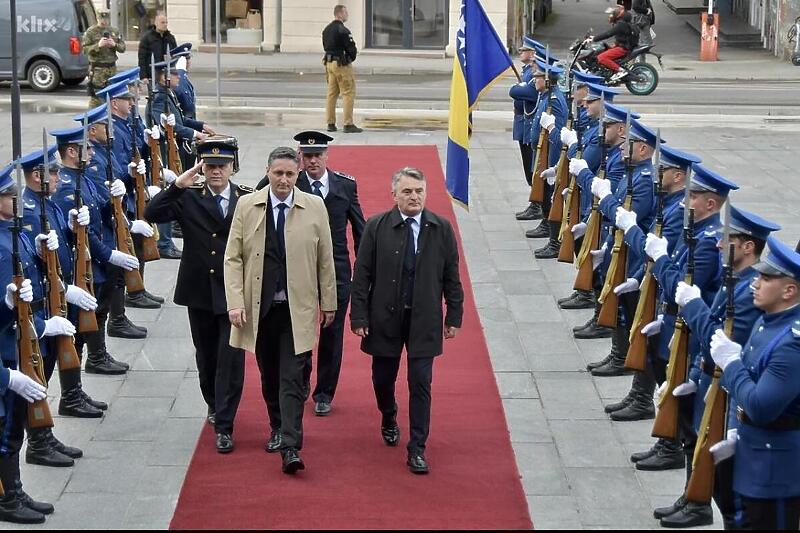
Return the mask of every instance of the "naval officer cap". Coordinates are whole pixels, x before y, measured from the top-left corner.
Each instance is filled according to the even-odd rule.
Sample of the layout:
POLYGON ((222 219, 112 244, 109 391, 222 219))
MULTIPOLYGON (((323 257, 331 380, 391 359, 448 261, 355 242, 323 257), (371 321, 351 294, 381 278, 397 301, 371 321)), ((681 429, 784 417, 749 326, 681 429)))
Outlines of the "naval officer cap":
POLYGON ((111 99, 132 98, 135 96, 129 90, 129 82, 127 79, 123 79, 107 86, 96 92, 96 96, 101 100, 105 100, 107 94, 111 99))
POLYGON ((73 117, 73 120, 82 124, 85 117, 87 125, 100 124, 106 124, 108 119, 108 113, 107 104, 103 104, 92 109, 85 113, 78 114, 73 117))
POLYGON ((16 183, 14 177, 14 172, 15 166, 13 163, 8 165, 0 170, 0 195, 12 195, 17 193, 16 183))
POLYGON ((604 122, 608 124, 617 123, 625 123, 629 112, 632 120, 640 119, 640 115, 621 106, 609 103, 604 104, 605 113, 604 122))
POLYGON ((198 143, 196 147, 198 158, 202 160, 204 164, 219 165, 224 165, 230 163, 235 163, 238 150, 238 143, 235 137, 217 135, 210 137, 203 141, 198 143))
POLYGON ((605 78, 592 74, 573 70, 572 75, 575 82, 578 86, 585 86, 591 84, 602 84, 605 78))
POLYGON ((676 168, 685 171, 694 163, 699 163, 702 161, 700 157, 677 149, 664 144, 660 149, 660 164, 662 168, 676 168))
POLYGON ((762 241, 766 241, 772 232, 782 229, 778 224, 767 220, 755 214, 731 205, 730 210, 730 231, 732 235, 748 235, 762 241))
MULTIPOLYGON (((629 134, 631 139, 634 141, 642 142, 652 147, 655 147, 658 141, 658 136, 657 132, 637 120, 632 120, 629 134)), ((660 139, 661 144, 665 142, 664 139, 660 139)))
POLYGON ((115 84, 124 80, 126 83, 130 84, 136 82, 139 78, 139 67, 135 67, 116 74, 108 79, 107 83, 111 85, 115 84))
POLYGON ((619 90, 590 82, 585 84, 588 88, 588 93, 584 100, 589 102, 601 99, 601 98, 607 103, 613 102, 613 98, 621 92, 619 90))
POLYGON ((536 58, 536 64, 538 69, 533 74, 534 77, 544 77, 546 72, 548 72, 551 78, 556 78, 564 73, 564 69, 554 64, 549 65, 542 60, 536 58))
POLYGON ((769 276, 790 277, 800 282, 800 255, 788 246, 773 236, 769 236, 767 240, 769 251, 768 255, 760 262, 756 264, 753 268, 760 273, 769 276))
MULTIPOLYGON (((25 172, 30 172, 44 166, 45 154, 44 150, 40 149, 23 156, 20 160, 20 165, 25 172)), ((57 170, 59 166, 58 160, 55 156, 58 147, 54 145, 47 149, 47 159, 50 170, 57 170)))
POLYGON ((82 143, 83 137, 83 127, 81 125, 75 127, 50 131, 49 133, 56 138, 57 145, 60 146, 71 144, 78 144, 82 143))
POLYGON ((332 142, 334 139, 326 134, 318 131, 309 130, 299 133, 292 138, 299 143, 300 150, 305 153, 320 153, 324 151, 328 148, 328 143, 332 142))
POLYGON ((186 42, 170 50, 170 55, 173 57, 182 57, 184 56, 191 57, 192 43, 186 42))
POLYGON ((156 72, 166 71, 168 64, 173 74, 175 71, 175 66, 180 58, 178 57, 171 57, 170 61, 164 60, 159 62, 153 63, 153 67, 156 72))
POLYGON ((696 192, 700 193, 709 192, 717 194, 723 197, 727 197, 730 191, 740 188, 736 184, 698 163, 693 163, 692 168, 694 172, 689 187, 691 192, 696 192))

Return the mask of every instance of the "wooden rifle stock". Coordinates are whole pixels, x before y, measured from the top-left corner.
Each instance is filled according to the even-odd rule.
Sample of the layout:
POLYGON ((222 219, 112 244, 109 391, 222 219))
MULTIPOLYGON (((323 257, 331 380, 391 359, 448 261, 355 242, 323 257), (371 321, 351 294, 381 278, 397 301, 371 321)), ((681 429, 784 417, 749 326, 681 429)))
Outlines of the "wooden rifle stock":
MULTIPOLYGON (((117 246, 117 250, 122 253, 135 256, 133 243, 122 206, 122 197, 112 197, 112 204, 115 222, 115 235, 117 246)), ((134 269, 124 273, 126 288, 129 293, 136 292, 144 290, 144 285, 139 270, 134 269)))
POLYGON ((640 290, 640 294, 629 337, 629 346, 624 365, 628 368, 642 371, 646 370, 647 350, 647 336, 641 332, 642 327, 655 320, 658 288, 657 283, 652 273, 653 263, 649 262, 647 266, 640 290))
POLYGON ((566 200, 566 207, 563 214, 562 222, 560 232, 560 238, 562 242, 557 261, 567 263, 573 263, 575 260, 575 239, 571 229, 580 219, 580 190, 576 182, 576 177, 574 176, 570 179, 566 200))
POLYGON ((566 143, 562 147, 560 157, 557 166, 555 183, 552 200, 552 204, 548 218, 550 222, 562 222, 564 211, 565 213, 565 199, 561 192, 569 186, 569 175, 566 143))
MULTIPOLYGON (((92 267, 88 241, 88 231, 87 227, 79 225, 75 219, 74 224, 75 242, 74 259, 75 263, 74 270, 74 282, 76 286, 94 295, 92 267)), ((78 325, 77 330, 81 333, 89 333, 98 331, 98 327, 95 312, 82 309, 78 309, 78 325)), ((81 205, 76 196, 76 209, 80 209, 81 205)))
POLYGON ((694 452, 692 473, 686 488, 685 496, 688 501, 707 504, 711 502, 713 495, 715 462, 710 450, 712 446, 725 438, 727 395, 720 385, 721 370, 716 366, 710 387, 707 393, 705 406, 701 422, 700 429, 694 452))
MULTIPOLYGON (((536 148, 535 160, 533 169, 529 201, 534 202, 543 202, 544 198, 544 180, 540 175, 547 167, 549 159, 549 136, 547 130, 541 126, 536 148)), ((546 113, 552 113, 552 103, 550 98, 547 106, 546 113)))
MULTIPOLYGON (((150 163, 151 183, 165 189, 164 179, 161 170, 162 165, 161 162, 161 153, 160 140, 154 139, 150 136, 148 136, 148 143, 150 154, 150 163)), ((158 127, 154 125, 153 127, 158 127)))
MULTIPOLYGON (((47 287, 47 294, 46 294, 49 316, 60 316, 67 319, 67 308, 64 291, 62 284, 62 272, 56 251, 47 249, 46 243, 42 242, 42 255, 45 268, 47 287)), ((76 351, 73 336, 59 335, 55 339, 58 366, 60 371, 72 370, 76 368, 80 369, 81 363, 76 351)), ((49 232, 49 228, 43 227, 44 233, 49 232)))
POLYGON ((173 126, 166 125, 165 128, 167 143, 167 156, 168 168, 178 175, 182 174, 183 172, 179 151, 173 126))
POLYGON ((682 318, 678 317, 675 324, 675 330, 670 343, 670 356, 667 369, 667 385, 659 399, 658 410, 651 433, 653 437, 671 439, 678 438, 679 406, 680 399, 672 394, 675 388, 686 381, 688 366, 688 344, 689 330, 682 318))
MULTIPOLYGON (((146 176, 138 173, 134 166, 133 175, 134 179, 135 201, 135 211, 136 219, 143 220, 146 204, 149 200, 149 194, 146 187, 146 176)), ((143 256, 143 260, 147 262, 160 259, 156 235, 149 237, 142 236, 143 256)), ((141 156, 135 142, 133 152, 133 162, 137 164, 141 161, 141 156)), ((155 231, 157 229, 151 224, 155 231)))
POLYGON ((610 263, 606 276, 606 282, 598 301, 602 304, 597 321, 598 325, 612 328, 616 328, 618 323, 618 316, 619 296, 612 289, 626 281, 626 266, 628 253, 628 249, 627 245, 624 241, 624 234, 621 230, 617 230, 610 263))
POLYGON ((582 290, 589 291, 593 289, 593 282, 594 270, 592 258, 590 252, 598 250, 601 230, 601 212, 594 206, 587 222, 587 229, 580 252, 575 263, 578 270, 575 281, 573 286, 574 290, 582 290))

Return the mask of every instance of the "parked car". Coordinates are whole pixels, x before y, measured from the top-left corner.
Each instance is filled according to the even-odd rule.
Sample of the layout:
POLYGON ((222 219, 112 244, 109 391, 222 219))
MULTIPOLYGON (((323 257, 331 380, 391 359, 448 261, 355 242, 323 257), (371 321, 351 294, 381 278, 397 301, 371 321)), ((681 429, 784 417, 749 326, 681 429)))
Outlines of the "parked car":
MULTIPOLYGON (((32 88, 39 91, 54 91, 61 83, 72 86, 80 84, 87 76, 89 69, 89 62, 82 50, 81 42, 83 33, 96 22, 96 15, 91 0, 26 0, 16 2, 17 16, 18 75, 20 80, 27 80, 32 88)), ((1 2, 0 8, 0 81, 11 80, 11 52, 10 11, 9 2, 1 2)))

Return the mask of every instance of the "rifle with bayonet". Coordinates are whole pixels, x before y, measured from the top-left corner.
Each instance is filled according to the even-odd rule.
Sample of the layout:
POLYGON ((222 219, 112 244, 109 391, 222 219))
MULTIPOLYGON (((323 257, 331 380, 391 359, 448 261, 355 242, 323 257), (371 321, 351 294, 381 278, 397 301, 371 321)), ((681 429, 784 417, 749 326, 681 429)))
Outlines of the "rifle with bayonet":
MULTIPOLYGON (((614 231, 614 242, 611 254, 611 258, 604 285, 598 299, 601 306, 597 321, 598 325, 613 328, 617 328, 619 311, 619 296, 613 289, 627 280, 626 270, 628 253, 628 246, 624 239, 624 231, 618 228, 614 231)), ((629 111, 626 118, 627 148, 625 158, 627 189, 623 205, 624 209, 630 211, 633 197, 633 173, 634 165, 632 160, 633 146, 633 140, 630 132, 631 122, 631 116, 629 111)))
MULTIPOLYGON (((76 219, 73 223, 75 236, 74 264, 74 282, 76 286, 93 295, 94 296, 92 262, 88 239, 88 227, 80 225, 76 219)), ((80 150, 79 165, 75 185, 75 209, 79 212, 83 205, 81 189, 88 160, 87 117, 83 117, 83 137, 80 150)), ((78 329, 79 333, 89 333, 99 331, 95 312, 82 309, 78 309, 78 329)))
MULTIPOLYGON (((138 164, 142 158, 137 141, 143 133, 139 129, 138 92, 134 98, 135 99, 131 117, 132 123, 131 129, 133 134, 133 138, 131 160, 135 165, 132 171, 134 180, 135 202, 135 217, 139 220, 144 220, 144 212, 146 205, 150 198, 147 186, 146 175, 138 172, 138 164)), ((154 231, 154 235, 150 237, 142 236, 142 244, 143 260, 146 262, 160 259, 160 255, 157 244, 158 234, 156 225, 150 224, 154 231)), ((152 138, 148 135, 148 141, 152 138)))
MULTIPOLYGON (((559 233, 559 238, 562 242, 557 261, 567 263, 573 263, 575 260, 575 238, 572 232, 572 227, 580 221, 580 215, 581 193, 580 188, 577 184, 577 176, 572 175, 569 180, 561 222, 559 233)), ((577 148, 576 157, 580 160, 583 156, 583 151, 582 144, 583 132, 579 123, 576 129, 577 139, 577 148)), ((577 105, 573 116, 578 117, 577 105)))
MULTIPOLYGON (((561 152, 556 169, 556 175, 551 207, 548 219, 551 222, 557 222, 561 223, 565 212, 565 199, 561 192, 569 186, 569 159, 567 155, 568 147, 566 143, 562 143, 561 152)), ((577 101, 574 97, 574 88, 571 80, 568 79, 569 89, 567 96, 568 109, 567 128, 572 129, 578 114, 577 109, 577 101)))
MULTIPOLYGON (((648 257, 644 274, 640 289, 640 293, 629 337, 629 346, 624 364, 628 368, 644 371, 646 367, 647 353, 647 336, 640 330, 647 324, 655 320, 658 291, 658 284, 653 274, 654 262, 648 257)), ((654 157, 654 165, 657 177, 655 185, 656 189, 657 207, 654 232, 656 236, 661 237, 663 232, 665 194, 663 184, 663 177, 664 171, 661 167, 660 162, 661 149, 660 144, 660 128, 657 132, 657 139, 654 157)))
MULTIPOLYGON (((544 200, 544 181, 540 174, 548 167, 549 155, 549 139, 547 130, 540 126, 540 132, 537 142, 534 166, 533 169, 529 201, 542 203, 544 200)), ((545 64, 544 91, 541 95, 548 95, 551 87, 550 77, 549 50, 549 45, 546 49, 545 64)), ((552 102, 555 97, 555 92, 548 98, 546 111, 549 115, 552 111, 552 102)))
MULTIPOLYGON (((593 277, 594 269, 590 251, 596 251, 600 246, 600 241, 602 214, 599 210, 599 200, 595 195, 593 202, 580 252, 574 261, 578 272, 573 286, 574 290, 592 291, 593 287, 593 277)), ((601 99, 600 130, 600 139, 601 157, 597 177, 605 180, 607 157, 606 136, 607 126, 605 122, 605 103, 601 99)))
MULTIPOLYGON (((44 240, 41 244, 41 256, 45 275, 43 281, 46 304, 45 308, 49 317, 60 316, 67 319, 67 306, 65 294, 65 283, 57 250, 49 250, 44 240)), ((76 352, 73 335, 58 335, 54 340, 59 371, 61 375, 67 372, 80 372, 81 363, 76 352)), ((49 234, 51 229, 47 216, 47 199, 50 194, 49 185, 50 169, 46 130, 43 129, 43 141, 44 165, 40 180, 40 225, 42 234, 49 234)), ((68 244, 62 242, 62 247, 68 244)))
MULTIPOLYGON (((682 317, 678 316, 675 322, 675 329, 669 345, 670 353, 667 369, 667 381, 658 403, 658 410, 652 431, 652 436, 659 438, 676 439, 678 435, 679 415, 679 407, 680 399, 672 395, 675 388, 686 381, 688 368, 689 354, 689 329, 682 317)), ((687 173, 686 184, 687 182, 684 204, 684 241, 688 249, 687 269, 684 282, 691 285, 693 281, 695 264, 694 255, 696 240, 694 233, 694 209, 689 208, 690 177, 687 173)))
MULTIPOLYGON (((122 197, 111 195, 112 211, 112 220, 117 248, 119 252, 129 255, 135 256, 135 249, 128 225, 128 221, 122 205, 122 197)), ((110 98, 107 93, 107 125, 106 146, 109 161, 106 167, 106 185, 110 186, 114 180, 111 162, 114 135, 111 111, 110 98)), ((126 288, 129 293, 139 292, 145 289, 139 269, 133 269, 124 273, 126 288)))
MULTIPOLYGON (((23 204, 21 200, 21 196, 23 189, 22 171, 19 159, 16 163, 16 171, 17 191, 13 198, 14 221, 12 229, 12 249, 13 275, 12 282, 17 286, 15 306, 15 322, 18 362, 17 366, 22 373, 43 387, 47 386, 43 359, 34 322, 33 312, 30 304, 18 296, 25 278, 19 248, 22 235, 23 204)), ((54 427, 53 421, 46 398, 27 404, 27 427, 33 429, 54 427)))
MULTIPOLYGON (((715 462, 709 448, 725 439, 728 401, 726 392, 720 385, 722 371, 719 366, 715 366, 711 383, 705 398, 705 404, 693 457, 693 470, 685 491, 686 500, 693 502, 709 504, 713 497, 715 462)), ((727 248, 727 259, 724 271, 724 283, 726 294, 726 308, 724 330, 727 336, 733 340, 735 312, 734 296, 736 285, 736 278, 734 272, 734 255, 735 245, 730 242, 730 198, 726 204, 726 212, 723 241, 727 248)))
MULTIPOLYGON (((183 173, 182 163, 180 157, 180 153, 175 134, 174 127, 167 123, 164 128, 166 137, 167 147, 167 158, 168 168, 178 175, 183 173)), ((166 116, 171 116, 169 105, 170 98, 172 97, 171 84, 171 56, 168 51, 165 57, 166 64, 165 85, 166 89, 165 112, 166 116)))

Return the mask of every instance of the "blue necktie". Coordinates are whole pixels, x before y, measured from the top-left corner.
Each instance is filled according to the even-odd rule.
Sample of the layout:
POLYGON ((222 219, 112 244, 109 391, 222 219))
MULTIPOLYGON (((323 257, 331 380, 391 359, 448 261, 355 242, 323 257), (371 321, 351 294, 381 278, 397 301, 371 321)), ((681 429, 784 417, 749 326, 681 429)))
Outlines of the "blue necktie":
POLYGON ((322 185, 320 181, 316 180, 313 180, 311 184, 313 190, 313 194, 314 194, 324 199, 324 198, 321 192, 321 187, 322 185))
POLYGON ((219 211, 223 219, 226 217, 222 204, 223 199, 225 198, 220 195, 216 195, 215 198, 218 208, 219 211))
MULTIPOLYGON (((279 248, 281 256, 285 263, 285 237, 284 233, 285 227, 285 209, 289 207, 286 203, 281 203, 276 206, 279 209, 276 226, 276 230, 279 248)), ((279 275, 276 285, 276 292, 280 292, 286 289, 283 281, 283 277, 279 275)))

